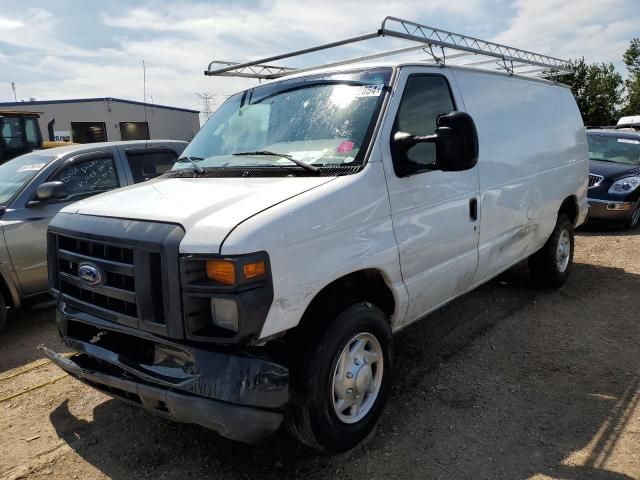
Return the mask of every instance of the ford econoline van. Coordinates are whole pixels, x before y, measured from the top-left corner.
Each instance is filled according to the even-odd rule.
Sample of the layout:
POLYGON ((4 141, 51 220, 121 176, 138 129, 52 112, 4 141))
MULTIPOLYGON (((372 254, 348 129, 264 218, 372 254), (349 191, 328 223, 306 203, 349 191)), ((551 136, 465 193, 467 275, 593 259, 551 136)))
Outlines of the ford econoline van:
POLYGON ((204 425, 229 438, 249 442, 260 440, 284 424, 301 442, 326 451, 345 451, 370 435, 389 397, 394 359, 393 334, 527 258, 533 281, 545 287, 562 287, 571 272, 574 243, 573 230, 587 218, 588 156, 584 125, 570 89, 548 80, 515 74, 518 70, 490 71, 441 62, 410 61, 369 64, 356 63, 275 75, 276 79, 231 96, 200 130, 172 171, 155 180, 74 203, 53 219, 48 230, 50 288, 58 300, 57 323, 65 345, 78 353, 70 358, 43 349, 60 367, 91 386, 177 421, 204 425))

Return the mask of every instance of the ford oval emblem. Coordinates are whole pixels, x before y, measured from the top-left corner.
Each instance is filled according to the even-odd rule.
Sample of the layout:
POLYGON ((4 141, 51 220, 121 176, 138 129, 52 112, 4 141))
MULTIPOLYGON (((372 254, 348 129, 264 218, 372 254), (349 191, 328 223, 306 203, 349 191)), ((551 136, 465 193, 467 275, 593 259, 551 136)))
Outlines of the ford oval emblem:
POLYGON ((99 267, 91 263, 85 262, 78 265, 77 271, 78 277, 82 280, 87 284, 91 286, 96 286, 102 284, 106 279, 104 274, 99 267))

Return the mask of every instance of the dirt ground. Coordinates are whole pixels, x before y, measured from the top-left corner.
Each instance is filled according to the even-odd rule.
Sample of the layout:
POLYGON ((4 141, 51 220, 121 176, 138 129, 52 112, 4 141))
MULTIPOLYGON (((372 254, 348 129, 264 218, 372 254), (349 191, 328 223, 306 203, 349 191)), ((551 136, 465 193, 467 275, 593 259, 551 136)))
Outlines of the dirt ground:
POLYGON ((518 267, 397 335, 395 388, 376 434, 366 445, 342 456, 324 456, 299 445, 282 432, 264 445, 250 446, 230 442, 198 426, 175 424, 94 391, 42 361, 35 347, 40 343, 60 349, 51 309, 22 313, 8 334, 0 336, 0 478, 67 479, 72 478, 235 479, 306 478, 370 479, 375 478, 508 479, 587 479, 610 480, 640 478, 640 232, 590 231, 578 233, 574 269, 568 285, 557 291, 539 291, 529 285, 525 266, 518 267))

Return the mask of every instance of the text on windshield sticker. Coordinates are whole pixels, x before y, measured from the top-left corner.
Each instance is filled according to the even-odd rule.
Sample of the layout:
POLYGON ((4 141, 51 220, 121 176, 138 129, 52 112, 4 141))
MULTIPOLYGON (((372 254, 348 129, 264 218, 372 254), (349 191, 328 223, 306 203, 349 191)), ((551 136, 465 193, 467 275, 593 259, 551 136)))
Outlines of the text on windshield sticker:
POLYGON ((382 93, 383 89, 383 84, 377 85, 366 85, 360 86, 355 96, 358 97, 374 97, 378 96, 382 93))

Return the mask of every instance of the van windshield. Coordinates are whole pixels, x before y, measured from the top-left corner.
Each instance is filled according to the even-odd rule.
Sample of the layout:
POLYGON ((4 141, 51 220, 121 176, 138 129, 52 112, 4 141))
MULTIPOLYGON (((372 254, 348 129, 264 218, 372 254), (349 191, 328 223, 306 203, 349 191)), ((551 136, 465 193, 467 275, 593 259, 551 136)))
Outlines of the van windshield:
POLYGON ((595 160, 634 165, 640 165, 640 135, 636 138, 629 138, 606 135, 588 134, 589 154, 591 160, 595 160))
POLYGON ((6 206, 13 198, 31 179, 55 157, 51 155, 27 154, 16 158, 0 165, 0 206, 6 206))
POLYGON ((173 170, 194 169, 193 161, 206 170, 243 167, 266 168, 285 175, 296 169, 307 175, 325 167, 349 167, 361 165, 391 76, 390 68, 335 74, 298 78, 260 86, 232 96, 216 111, 182 154, 191 160, 175 163, 173 170), (301 169, 291 158, 317 167, 313 169, 301 169))

